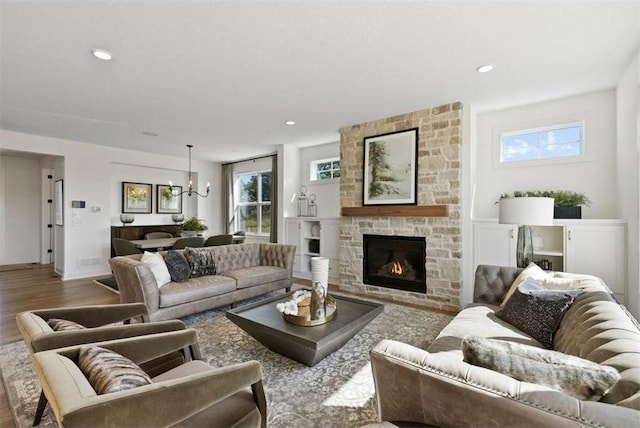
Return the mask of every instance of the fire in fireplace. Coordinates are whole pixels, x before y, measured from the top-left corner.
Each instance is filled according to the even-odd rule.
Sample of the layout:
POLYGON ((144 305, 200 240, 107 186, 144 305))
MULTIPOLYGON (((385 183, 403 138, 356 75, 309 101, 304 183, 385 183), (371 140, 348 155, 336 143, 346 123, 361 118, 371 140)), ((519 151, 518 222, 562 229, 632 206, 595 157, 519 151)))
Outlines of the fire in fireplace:
POLYGON ((426 253, 426 239, 422 237, 388 236, 384 235, 372 235, 364 234, 363 239, 363 282, 367 284, 408 291, 426 293, 426 271, 425 267, 426 253))

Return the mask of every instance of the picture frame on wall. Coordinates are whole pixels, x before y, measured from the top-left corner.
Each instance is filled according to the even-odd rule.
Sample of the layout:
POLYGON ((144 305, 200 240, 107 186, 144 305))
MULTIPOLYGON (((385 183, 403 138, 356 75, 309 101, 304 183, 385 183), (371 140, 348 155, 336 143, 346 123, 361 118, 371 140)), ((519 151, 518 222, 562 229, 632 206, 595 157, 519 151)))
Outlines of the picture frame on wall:
POLYGON ((364 137, 364 168, 363 191, 363 206, 386 205, 417 205, 417 166, 418 144, 418 127, 407 130, 368 137, 364 137))
POLYGON ((63 187, 63 179, 55 180, 54 187, 54 202, 55 224, 58 226, 64 226, 64 210, 63 187))
POLYGON ((122 182, 122 213, 152 213, 152 184, 127 182, 122 182))
POLYGON ((156 187, 156 213, 161 214, 182 214, 182 186, 159 185, 159 183, 156 187))

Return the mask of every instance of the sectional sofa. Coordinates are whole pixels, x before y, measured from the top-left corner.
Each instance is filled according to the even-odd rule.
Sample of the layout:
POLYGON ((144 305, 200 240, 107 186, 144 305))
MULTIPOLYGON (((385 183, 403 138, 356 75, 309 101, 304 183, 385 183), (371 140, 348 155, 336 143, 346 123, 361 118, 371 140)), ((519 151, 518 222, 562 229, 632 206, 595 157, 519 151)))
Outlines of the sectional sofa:
MULTIPOLYGON (((292 284, 292 275, 293 263, 296 247, 292 245, 265 243, 248 243, 206 247, 197 250, 210 252, 215 263, 215 274, 190 278, 183 282, 170 282, 159 287, 156 278, 147 264, 141 261, 142 254, 115 257, 110 260, 112 271, 117 280, 121 303, 143 302, 147 307, 149 320, 154 321, 172 319, 235 303, 242 300, 280 289, 289 289, 292 284)), ((159 252, 164 256, 167 252, 159 252)), ((184 249, 177 252, 184 253, 184 249)))

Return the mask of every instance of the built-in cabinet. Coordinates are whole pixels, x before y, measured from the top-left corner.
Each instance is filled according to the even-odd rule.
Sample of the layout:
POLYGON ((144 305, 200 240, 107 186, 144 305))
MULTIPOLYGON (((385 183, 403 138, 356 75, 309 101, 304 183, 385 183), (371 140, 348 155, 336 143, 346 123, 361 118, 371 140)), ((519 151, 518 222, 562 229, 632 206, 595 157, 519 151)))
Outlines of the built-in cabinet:
POLYGON ((311 278, 311 258, 320 256, 329 258, 329 282, 337 283, 339 272, 339 218, 300 217, 285 218, 285 243, 297 246, 294 262, 294 276, 307 279, 311 278))
MULTIPOLYGON (((625 302, 626 288, 626 223, 616 220, 555 220, 553 226, 532 226, 532 231, 534 246, 534 261, 541 266, 548 266, 549 270, 594 275, 602 278, 623 303, 625 302)), ((496 220, 476 220, 473 226, 473 244, 474 268, 481 264, 516 266, 517 225, 498 224, 496 220)))

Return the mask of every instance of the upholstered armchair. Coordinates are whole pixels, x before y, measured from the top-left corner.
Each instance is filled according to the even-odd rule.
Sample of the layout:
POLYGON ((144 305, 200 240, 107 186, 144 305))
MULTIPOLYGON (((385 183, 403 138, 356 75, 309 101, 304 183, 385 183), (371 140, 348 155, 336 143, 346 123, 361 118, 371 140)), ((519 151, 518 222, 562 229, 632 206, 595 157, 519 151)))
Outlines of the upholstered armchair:
MULTIPOLYGON (((176 320, 148 323, 129 323, 133 321, 140 321, 147 318, 147 309, 143 303, 129 303, 125 304, 86 306, 35 310, 19 313, 16 317, 17 324, 28 350, 32 356, 37 352, 83 344, 171 331, 182 330, 186 328, 182 321, 176 320), (55 318, 73 322, 87 328, 83 329, 55 331, 47 322, 55 318)), ((175 355, 147 364, 145 369, 151 372, 160 368, 177 364, 175 355)), ((47 403, 45 396, 42 392, 34 420, 34 426, 39 423, 47 403)))
POLYGON ((151 378, 151 383, 122 391, 98 394, 79 366, 80 346, 35 353, 34 366, 60 427, 112 427, 219 426, 266 427, 266 401, 262 384, 262 372, 260 364, 255 360, 219 368, 213 367, 201 360, 195 329, 184 330, 97 343, 95 345, 116 352, 139 365, 179 350, 183 352, 184 363, 151 378))

